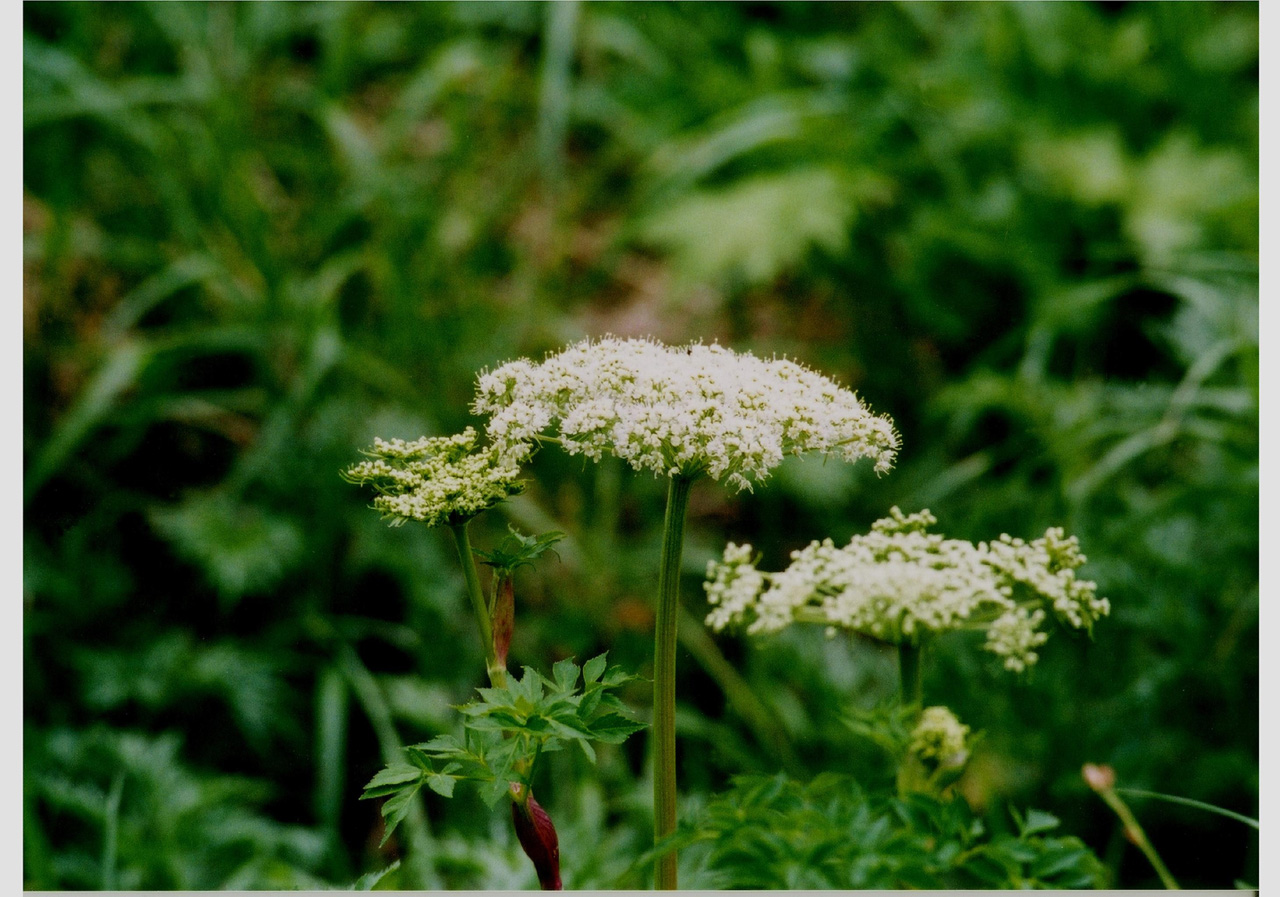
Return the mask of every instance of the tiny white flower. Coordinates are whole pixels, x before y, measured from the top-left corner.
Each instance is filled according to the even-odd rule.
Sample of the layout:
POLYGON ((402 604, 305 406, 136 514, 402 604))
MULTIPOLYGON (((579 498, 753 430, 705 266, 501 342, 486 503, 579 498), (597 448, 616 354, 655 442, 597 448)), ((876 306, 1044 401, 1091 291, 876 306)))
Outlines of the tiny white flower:
POLYGON ((1048 637, 1040 628, 1050 612, 1064 625, 1083 630, 1110 611, 1108 600, 1096 597, 1096 583, 1075 578, 1075 570, 1085 562, 1076 539, 1055 528, 1031 543, 1006 536, 991 544, 948 539, 925 530, 937 520, 926 510, 907 516, 895 507, 887 518, 877 521, 868 535, 856 536, 842 549, 828 539, 792 553, 792 564, 778 573, 765 573, 754 568, 749 549, 730 544, 720 562, 710 562, 705 587, 712 610, 706 622, 717 631, 731 624, 745 624, 747 633, 775 632, 799 619, 856 632, 892 644, 917 644, 924 634, 981 627, 987 631, 986 649, 1003 658, 1005 668, 1020 673, 1039 659, 1036 650, 1048 637))
POLYGON ((494 447, 478 448, 476 431, 469 427, 460 434, 446 437, 423 437, 414 441, 375 439, 369 460, 356 464, 343 473, 349 482, 373 485, 379 493, 372 505, 398 525, 410 519, 422 521, 430 526, 458 524, 524 489, 518 478, 518 467, 503 460, 494 447))
POLYGON ((901 440, 887 417, 873 415, 853 392, 787 359, 766 360, 715 345, 666 346, 655 341, 611 338, 577 343, 536 363, 521 358, 479 376, 473 412, 490 417, 486 433, 510 463, 522 461, 549 429, 567 452, 597 460, 610 453, 638 469, 665 476, 705 474, 741 491, 765 479, 786 455, 816 452, 852 461, 868 456, 881 474, 891 467, 901 440))

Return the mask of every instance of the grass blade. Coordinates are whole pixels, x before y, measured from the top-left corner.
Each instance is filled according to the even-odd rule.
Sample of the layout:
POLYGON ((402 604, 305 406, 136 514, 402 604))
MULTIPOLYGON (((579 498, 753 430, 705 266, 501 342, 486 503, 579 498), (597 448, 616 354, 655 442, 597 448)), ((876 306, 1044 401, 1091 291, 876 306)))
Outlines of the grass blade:
POLYGON ((1195 808, 1218 814, 1235 820, 1250 826, 1256 830, 1260 830, 1260 825, 1258 820, 1243 815, 1199 800, 1138 789, 1128 788, 1115 788, 1117 792, 1137 797, 1150 798, 1195 808))

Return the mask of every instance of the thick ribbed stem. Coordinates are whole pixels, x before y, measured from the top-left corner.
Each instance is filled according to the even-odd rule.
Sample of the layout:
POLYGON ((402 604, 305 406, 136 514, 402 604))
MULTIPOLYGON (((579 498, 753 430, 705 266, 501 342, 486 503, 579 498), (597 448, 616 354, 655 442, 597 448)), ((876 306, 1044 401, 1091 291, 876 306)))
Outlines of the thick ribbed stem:
POLYGON ((913 706, 918 713, 922 706, 921 662, 921 647, 904 642, 898 646, 899 667, 901 686, 901 701, 904 706, 913 706))
POLYGON ((491 621, 488 607, 481 588, 474 558, 467 530, 467 522, 449 526, 453 534, 463 570, 468 596, 475 615, 486 657, 486 664, 490 684, 494 687, 504 687, 506 679, 506 671, 504 666, 498 662, 496 655, 491 621))
MULTIPOLYGON (((654 799, 655 843, 674 832, 676 820, 675 684, 676 644, 679 602, 678 595, 686 511, 693 477, 678 475, 670 479, 664 527, 655 630, 653 734, 655 746, 654 799)), ((677 857, 673 850, 657 858, 654 885, 659 889, 675 889, 677 885, 677 857)))

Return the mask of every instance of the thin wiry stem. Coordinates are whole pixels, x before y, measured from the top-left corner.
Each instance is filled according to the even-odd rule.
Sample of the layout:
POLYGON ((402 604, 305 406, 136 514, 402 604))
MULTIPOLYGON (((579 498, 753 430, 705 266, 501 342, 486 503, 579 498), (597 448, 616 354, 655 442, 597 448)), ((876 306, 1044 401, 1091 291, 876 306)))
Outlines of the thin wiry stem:
POLYGON ((1128 806, 1112 787, 1107 787, 1097 791, 1103 800, 1120 818, 1127 836, 1144 854, 1167 889, 1180 889, 1179 885, 1163 862, 1138 821, 1128 806))

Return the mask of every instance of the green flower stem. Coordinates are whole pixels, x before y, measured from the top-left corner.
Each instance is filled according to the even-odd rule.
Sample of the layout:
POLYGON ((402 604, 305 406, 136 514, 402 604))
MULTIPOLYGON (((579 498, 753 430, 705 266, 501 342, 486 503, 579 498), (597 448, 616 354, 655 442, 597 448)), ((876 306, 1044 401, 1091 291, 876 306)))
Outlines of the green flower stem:
MULTIPOLYGON (((900 702, 902 707, 908 709, 913 725, 920 720, 923 708, 921 674, 921 647, 907 642, 898 644, 898 657, 900 681, 900 702)), ((905 797, 911 793, 927 790, 927 773, 919 759, 909 753, 900 760, 896 778, 897 789, 900 797, 905 797)))
POLYGON ((1163 862, 1130 809, 1111 786, 1097 791, 1099 795, 1117 815, 1123 824, 1126 835, 1142 851, 1157 873, 1166 889, 1181 889, 1163 862))
POLYGON ((904 642, 898 646, 899 667, 901 686, 901 701, 904 706, 911 705, 915 707, 918 713, 922 705, 921 656, 921 647, 904 642))
POLYGON ((488 605, 481 588, 467 529, 468 523, 464 522, 449 527, 453 534, 466 582, 467 593, 475 615, 486 657, 486 665, 490 684, 494 687, 503 687, 506 683, 506 671, 497 660, 493 641, 492 626, 488 605))
MULTIPOLYGON (((504 664, 497 659, 492 627, 491 605, 484 596, 481 588, 473 551, 469 542, 468 521, 450 526, 455 542, 464 574, 468 596, 475 615, 485 653, 488 679, 492 687, 501 688, 506 686, 507 671, 504 664)), ((512 800, 527 800, 532 788, 526 786, 523 799, 519 787, 514 782, 511 787, 512 800)), ((524 760, 516 763, 516 771, 527 778, 531 785, 531 776, 524 760)))
MULTIPOLYGON (((686 512, 693 476, 677 475, 670 479, 665 516, 655 631, 653 735, 655 744, 654 804, 655 844, 673 832, 676 824, 675 683, 676 650, 679 602, 678 591, 686 512)), ((675 889, 677 885, 677 858, 674 851, 667 851, 656 860, 655 885, 657 889, 675 889)))

